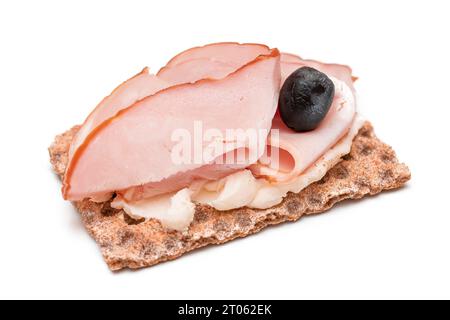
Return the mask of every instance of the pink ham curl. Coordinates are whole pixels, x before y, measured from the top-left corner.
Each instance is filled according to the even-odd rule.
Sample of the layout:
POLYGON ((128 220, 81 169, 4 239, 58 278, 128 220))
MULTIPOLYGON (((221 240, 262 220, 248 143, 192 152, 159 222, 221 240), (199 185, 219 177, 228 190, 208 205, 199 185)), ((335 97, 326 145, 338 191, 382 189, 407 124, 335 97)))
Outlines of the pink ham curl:
POLYGON ((340 81, 335 84, 335 96, 331 107, 325 118, 315 130, 308 132, 295 132, 287 127, 277 113, 273 119, 272 130, 278 130, 277 134, 269 136, 267 152, 258 162, 249 168, 256 177, 264 177, 275 182, 286 182, 298 176, 317 161, 321 156, 341 139, 348 131, 352 124, 356 111, 356 104, 351 69, 343 65, 321 63, 313 60, 303 60, 290 55, 281 64, 282 84, 289 75, 299 68, 306 66, 312 67, 340 81), (291 62, 296 58, 299 62, 291 62))
POLYGON ((115 115, 121 110, 130 106, 140 100, 168 87, 178 84, 185 83, 194 82, 201 79, 209 78, 218 79, 223 78, 241 66, 246 64, 255 59, 260 55, 269 53, 270 49, 266 45, 252 44, 241 44, 229 42, 225 43, 217 43, 186 50, 171 59, 165 67, 161 68, 157 75, 150 74, 147 67, 140 72, 117 87, 110 95, 103 99, 89 115, 74 138, 69 151, 69 163, 74 153, 82 144, 91 131, 102 123, 115 115))
MULTIPOLYGON (((206 129, 212 128, 224 131, 228 129, 270 129, 271 121, 275 112, 280 82, 280 55, 277 49, 272 49, 247 63, 221 79, 204 79, 165 88, 119 111, 90 131, 82 143, 76 148, 69 162, 63 185, 63 194, 66 199, 75 200, 86 198, 99 198, 112 192, 148 186, 151 194, 159 194, 177 190, 190 184, 193 180, 210 176, 214 179, 228 174, 237 167, 218 166, 213 163, 196 163, 175 165, 171 162, 170 153, 173 143, 170 139, 173 130, 183 128, 191 131, 194 121, 201 119, 206 129)), ((224 44, 228 51, 230 45, 224 44)))

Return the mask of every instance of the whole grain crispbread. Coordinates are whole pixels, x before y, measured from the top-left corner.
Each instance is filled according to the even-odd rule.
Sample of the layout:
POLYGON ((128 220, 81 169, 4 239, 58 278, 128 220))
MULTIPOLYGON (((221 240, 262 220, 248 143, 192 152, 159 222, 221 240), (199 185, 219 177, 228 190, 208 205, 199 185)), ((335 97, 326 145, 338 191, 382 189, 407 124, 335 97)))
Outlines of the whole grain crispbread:
MULTIPOLYGON (((400 187, 410 179, 410 172, 406 165, 399 163, 393 150, 377 138, 370 123, 366 122, 354 139, 351 151, 342 161, 332 168, 323 179, 309 186, 298 194, 289 194, 280 205, 264 210, 244 208, 223 212, 219 212, 209 206, 197 205, 194 221, 185 233, 164 229, 156 219, 136 221, 130 218, 123 211, 110 208, 110 202, 96 203, 86 200, 74 203, 87 230, 99 245, 105 260, 111 270, 119 270, 125 268, 133 269, 151 266, 161 262, 174 259, 192 250, 212 244, 219 244, 255 233, 268 226, 288 221, 297 221, 301 216, 325 212, 337 202, 347 199, 357 199, 367 195, 377 194, 381 191, 400 187)), ((55 138, 54 143, 49 147, 51 165, 59 177, 63 177, 67 162, 69 145, 79 127, 77 126, 55 138)))

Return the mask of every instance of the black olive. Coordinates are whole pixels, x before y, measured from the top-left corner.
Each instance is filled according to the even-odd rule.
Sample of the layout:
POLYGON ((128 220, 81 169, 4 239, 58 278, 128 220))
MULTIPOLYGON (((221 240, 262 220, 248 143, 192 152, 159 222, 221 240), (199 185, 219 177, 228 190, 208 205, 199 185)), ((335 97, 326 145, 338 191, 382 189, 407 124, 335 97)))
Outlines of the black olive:
POLYGON ((313 68, 307 67, 301 67, 291 74, 286 80, 281 88, 279 100, 279 109, 282 120, 288 127, 295 131, 300 132, 309 131, 317 128, 328 112, 333 101, 335 89, 332 80, 323 73, 313 68))

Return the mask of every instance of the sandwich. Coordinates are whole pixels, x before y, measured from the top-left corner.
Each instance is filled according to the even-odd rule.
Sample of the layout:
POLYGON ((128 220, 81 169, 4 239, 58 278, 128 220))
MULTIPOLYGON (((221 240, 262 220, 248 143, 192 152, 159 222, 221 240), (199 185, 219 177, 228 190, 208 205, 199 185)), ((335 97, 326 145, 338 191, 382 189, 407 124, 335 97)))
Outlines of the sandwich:
POLYGON ((340 200, 355 199, 403 186, 410 178, 409 168, 398 161, 393 149, 376 138, 371 124, 358 113, 354 83, 356 79, 348 66, 309 60, 259 44, 230 43, 211 44, 186 50, 174 57, 154 75, 146 68, 120 85, 97 105, 83 123, 57 136, 49 149, 52 167, 62 181, 62 197, 75 205, 87 230, 99 245, 105 260, 111 270, 143 268, 177 258, 190 251, 212 244, 219 244, 255 233, 271 225, 298 220, 301 216, 325 212, 340 200))

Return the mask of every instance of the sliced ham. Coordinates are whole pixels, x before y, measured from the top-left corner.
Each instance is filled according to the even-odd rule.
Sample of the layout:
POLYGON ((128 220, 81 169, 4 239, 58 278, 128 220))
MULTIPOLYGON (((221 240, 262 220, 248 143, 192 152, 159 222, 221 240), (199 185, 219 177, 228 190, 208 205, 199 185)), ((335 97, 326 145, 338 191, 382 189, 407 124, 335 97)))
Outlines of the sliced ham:
POLYGON ((231 61, 224 62, 207 58, 196 58, 198 59, 189 60, 181 62, 175 66, 162 68, 158 73, 158 77, 163 80, 175 85, 177 84, 194 82, 200 79, 210 78, 211 79, 221 79, 236 70, 235 62, 231 61))
POLYGON ((71 161, 73 154, 84 141, 94 128, 113 116, 122 109, 127 107, 141 99, 165 88, 169 86, 169 83, 149 73, 148 68, 144 68, 141 72, 123 83, 119 86, 108 96, 102 100, 87 118, 75 137, 71 145, 69 153, 69 161, 71 161))
POLYGON ((263 45, 251 44, 240 45, 236 43, 219 43, 190 49, 173 58, 173 62, 160 70, 157 76, 148 73, 148 68, 144 68, 141 72, 123 83, 114 90, 110 95, 103 99, 97 107, 90 114, 85 121, 72 142, 69 152, 69 164, 71 163, 74 153, 78 149, 93 130, 107 120, 111 118, 121 110, 127 108, 140 100, 168 87, 184 83, 191 83, 205 78, 220 79, 231 73, 241 66, 246 64, 260 55, 269 53, 269 48, 263 45))
POLYGON ((221 43, 214 43, 199 47, 195 47, 184 51, 172 58, 163 69, 166 68, 175 66, 186 61, 202 58, 206 58, 214 61, 229 62, 233 62, 234 66, 237 67, 244 65, 253 60, 260 55, 266 55, 270 53, 270 48, 264 45, 258 44, 242 44, 234 42, 223 42, 221 43))
POLYGON ((175 84, 194 82, 200 79, 220 79, 231 73, 241 66, 245 65, 259 56, 268 54, 270 50, 267 46, 258 44, 242 44, 229 42, 223 43, 216 43, 189 49, 172 58, 157 74, 158 77, 170 83, 175 84))
MULTIPOLYGON (((204 177, 210 175, 216 177, 221 171, 225 175, 236 169, 225 166, 215 167, 214 162, 174 164, 171 158, 171 150, 174 146, 171 136, 175 129, 184 129, 192 133, 195 120, 202 120, 205 130, 213 128, 223 132, 228 129, 261 129, 269 130, 276 108, 280 83, 280 54, 277 50, 258 45, 246 45, 255 56, 254 51, 268 50, 266 54, 258 53, 257 57, 249 63, 242 65, 223 79, 207 79, 170 87, 149 96, 122 110, 95 128, 75 151, 65 175, 63 193, 66 199, 75 200, 91 197, 100 197, 113 191, 119 191, 168 180, 181 173, 185 182, 191 182, 200 173, 204 177)), ((216 45, 209 46, 207 50, 215 54, 218 60, 241 61, 239 57, 248 50, 242 50, 235 44, 233 50, 216 45)), ((194 49, 174 58, 169 64, 176 65, 185 60, 197 59, 202 50, 194 49)), ((181 189, 179 184, 168 183, 157 185, 158 194, 181 189)), ((223 140, 215 143, 224 144, 223 152, 232 151, 223 140)), ((218 158, 222 154, 213 154, 214 158, 218 158)))

